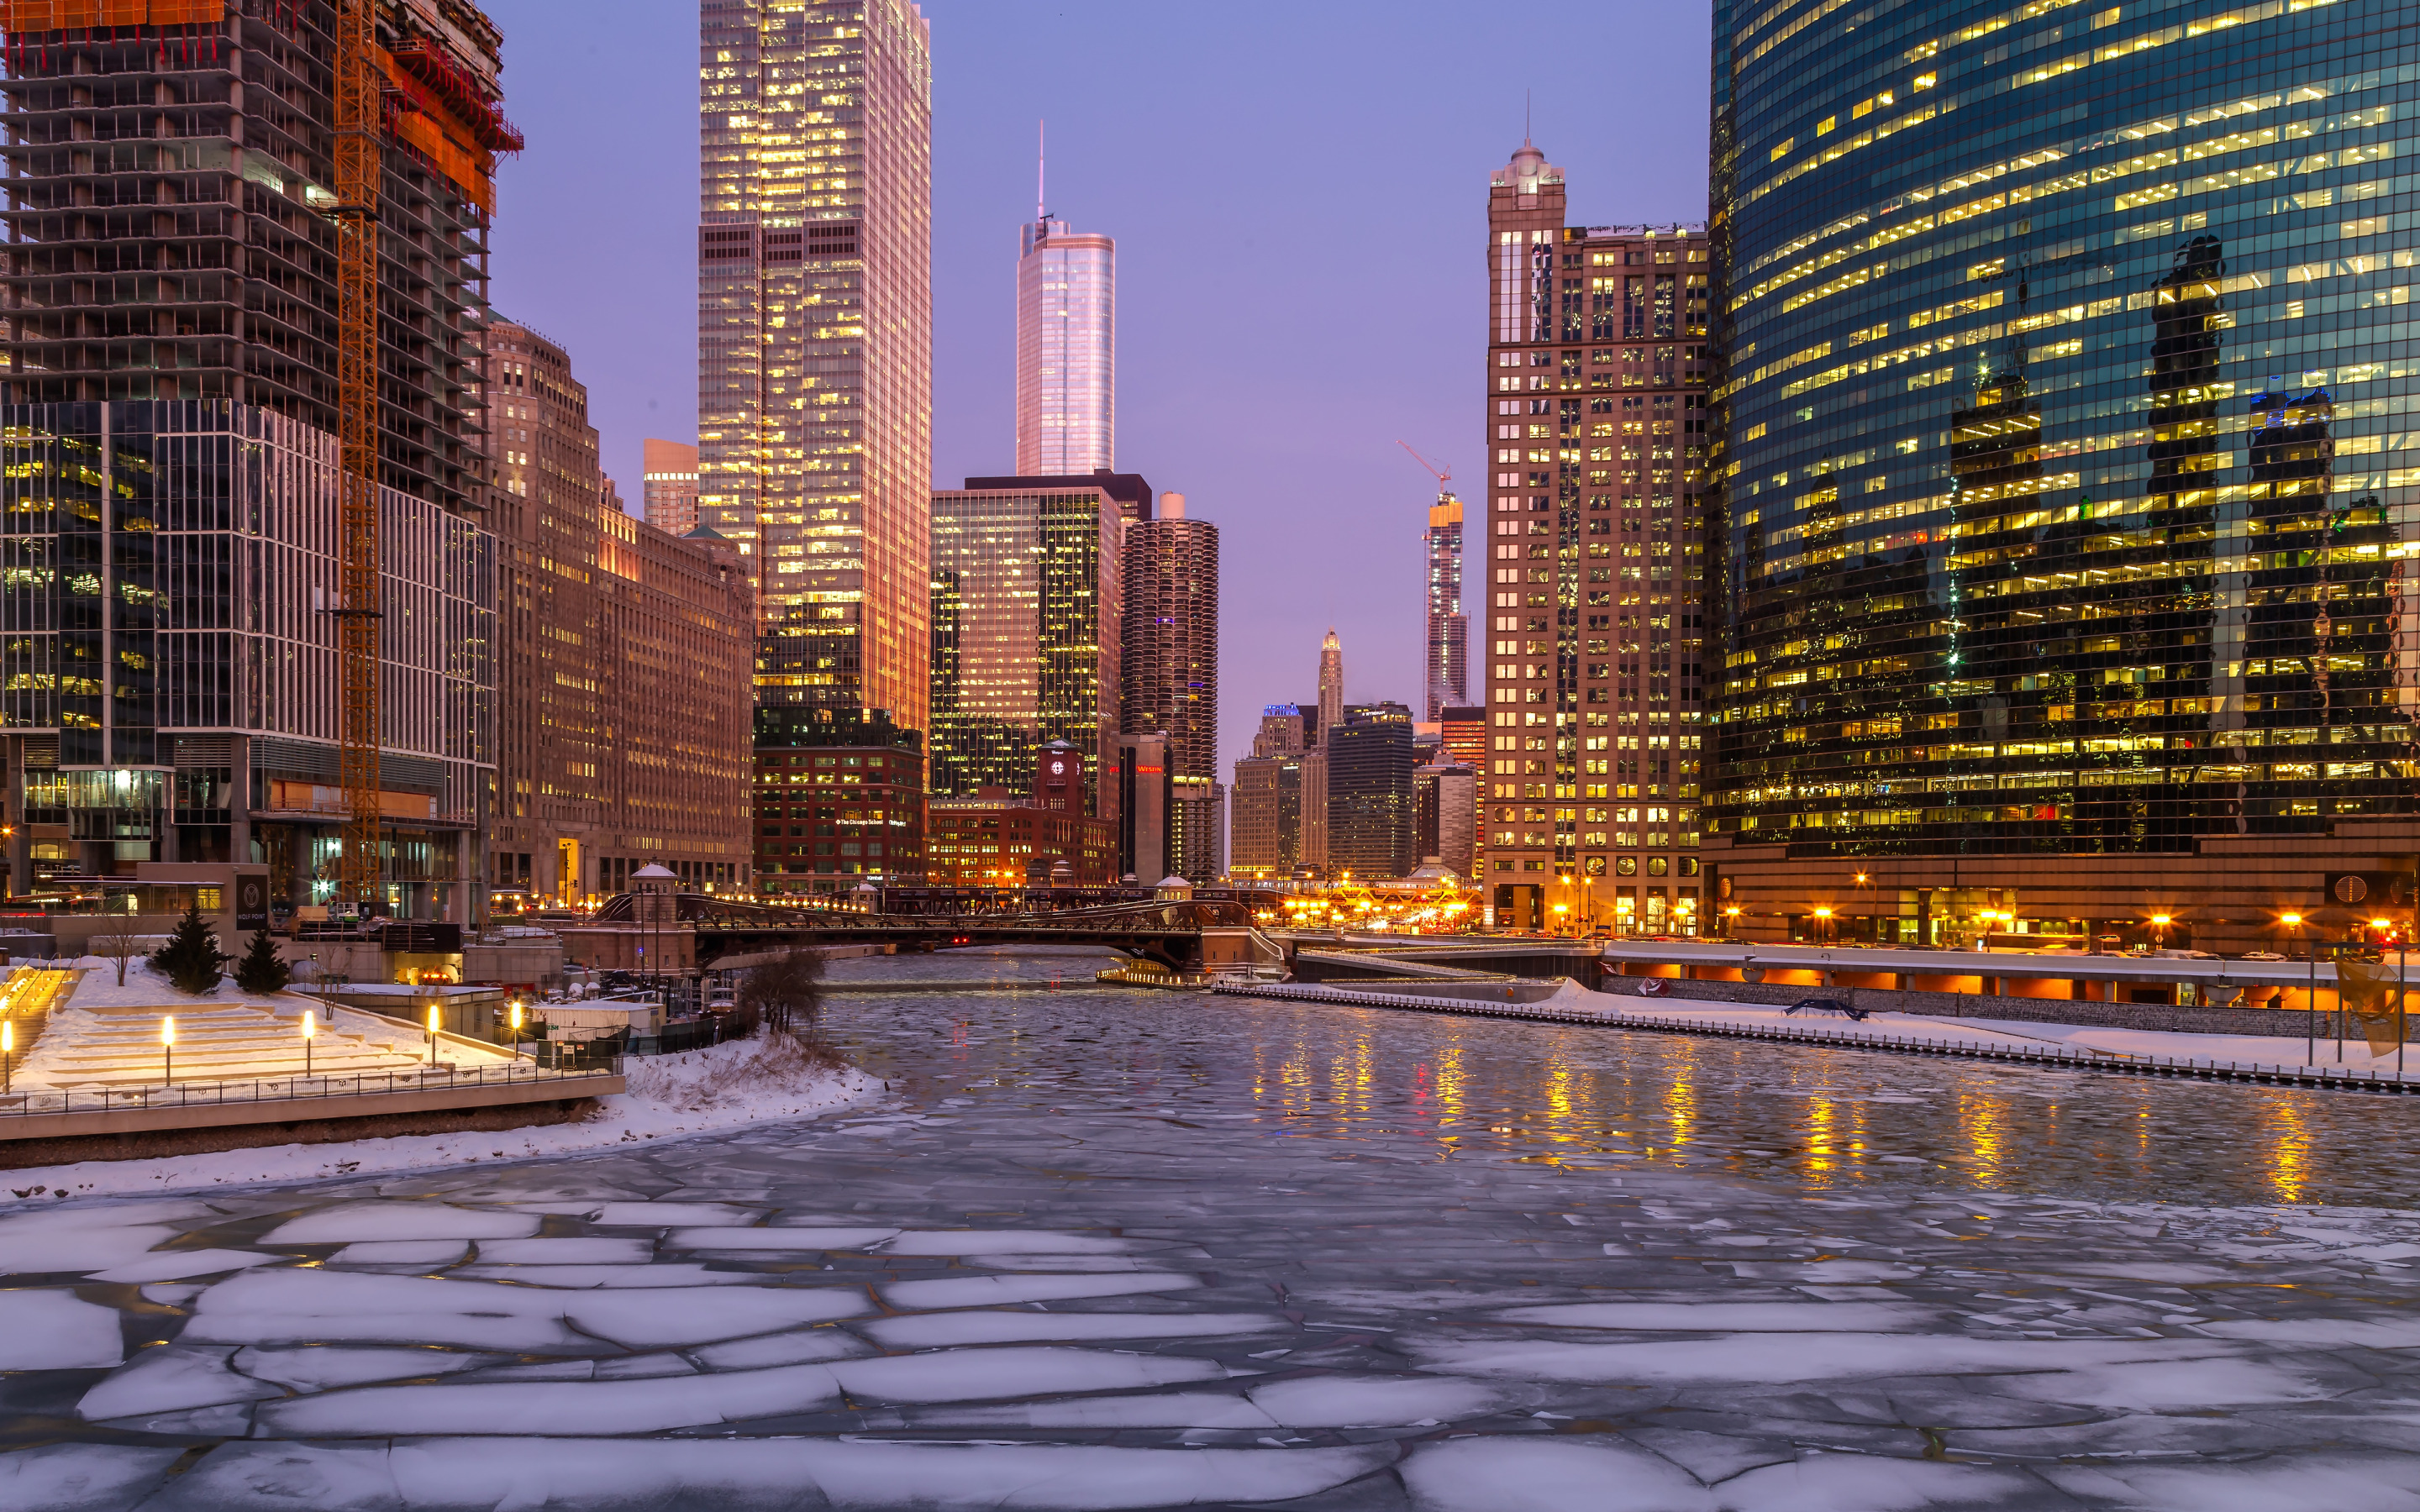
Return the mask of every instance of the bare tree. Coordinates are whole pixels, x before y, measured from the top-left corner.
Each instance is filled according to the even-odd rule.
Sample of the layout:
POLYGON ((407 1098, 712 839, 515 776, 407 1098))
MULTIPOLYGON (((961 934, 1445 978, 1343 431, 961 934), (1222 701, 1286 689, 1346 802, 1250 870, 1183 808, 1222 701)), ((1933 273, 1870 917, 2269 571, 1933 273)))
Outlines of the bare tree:
POLYGON ((813 1028, 819 1011, 823 962, 818 955, 794 951, 752 967, 741 980, 737 993, 731 1025, 734 1033, 749 1033, 760 1023, 781 1032, 813 1028))
POLYGON ((138 921, 133 916, 113 916, 91 936, 90 945, 93 951, 112 961, 116 969, 116 984, 122 988, 125 984, 128 966, 131 958, 147 953, 144 948, 146 937, 138 932, 138 921))

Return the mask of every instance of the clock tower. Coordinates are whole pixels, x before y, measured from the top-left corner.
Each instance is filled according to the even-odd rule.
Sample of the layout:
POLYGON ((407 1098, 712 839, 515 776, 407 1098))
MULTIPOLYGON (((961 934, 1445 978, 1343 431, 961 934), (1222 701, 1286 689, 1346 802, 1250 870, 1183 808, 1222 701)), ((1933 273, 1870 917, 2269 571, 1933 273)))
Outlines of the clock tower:
POLYGON ((1037 748, 1033 795, 1036 805, 1047 810, 1078 814, 1085 810, 1082 751, 1063 739, 1054 739, 1037 748))

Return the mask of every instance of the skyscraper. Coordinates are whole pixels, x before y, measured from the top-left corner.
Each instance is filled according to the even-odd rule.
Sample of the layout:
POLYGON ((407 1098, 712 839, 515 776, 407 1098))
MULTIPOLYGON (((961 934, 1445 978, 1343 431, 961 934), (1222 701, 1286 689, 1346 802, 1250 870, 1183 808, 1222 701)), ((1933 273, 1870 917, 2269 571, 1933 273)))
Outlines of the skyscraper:
MULTIPOLYGON (((126 876, 153 862, 219 865, 261 876, 278 911, 332 901, 346 825, 337 588, 343 580, 337 259, 332 45, 320 8, 161 4, 9 7, 6 370, 0 448, 8 633, 0 648, 0 724, 7 728, 7 840, 15 887, 60 876, 126 876)), ((388 101, 374 218, 381 242, 379 470, 380 530, 380 907, 396 916, 476 920, 493 755, 496 538, 484 527, 495 413, 482 414, 474 337, 485 312, 496 155, 522 144, 501 112, 499 33, 465 0, 391 0, 378 8, 374 58, 388 101)))
POLYGON ((1326 732, 1329 867, 1333 872, 1372 880, 1407 876, 1419 863, 1411 710, 1396 702, 1346 707, 1340 722, 1326 732))
POLYGON ((1128 735, 1157 732, 1167 734, 1167 764, 1171 778, 1216 779, 1217 738, 1219 536, 1216 524, 1187 517, 1183 494, 1162 493, 1157 517, 1127 524, 1124 543, 1121 702, 1123 729, 1128 735))
POLYGON ((705 0, 702 9, 702 206, 699 274, 699 518, 737 546, 755 576, 760 625, 756 686, 760 707, 804 711, 806 721, 780 720, 785 744, 875 710, 910 734, 928 729, 930 392, 930 63, 928 24, 908 0, 838 0, 813 6, 771 0, 705 0))
POLYGON ((657 439, 645 439, 643 443, 643 513, 647 523, 675 537, 687 535, 698 526, 698 447, 657 439))
POLYGON ((1462 501, 1450 493, 1442 493, 1431 508, 1424 538, 1426 674, 1425 720, 1438 722, 1443 707, 1465 703, 1467 687, 1468 619, 1463 609, 1464 532, 1462 501))
POLYGON ((1344 682, 1341 646, 1335 628, 1329 626, 1321 648, 1318 680, 1319 726, 1324 743, 1326 732, 1332 729, 1342 720, 1344 682))
POLYGON ((1705 227, 1567 226, 1564 177, 1528 141, 1490 182, 1490 332, 1485 423, 1492 463, 1486 620, 1491 727, 1483 782, 1482 881, 1498 924, 1541 928, 1559 904, 1569 919, 1686 933, 1700 916, 1698 810, 1702 739, 1699 706, 1703 595, 1701 487, 1706 477, 1709 270, 1705 227))
POLYGON ((1301 861, 1305 718, 1296 705, 1280 704, 1266 706, 1253 742, 1253 754, 1236 761, 1232 794, 1232 872, 1235 876, 1261 879, 1288 879, 1301 861))
POLYGON ((965 797, 987 788, 1025 790, 1041 747, 1060 739, 1080 751, 1078 787, 1085 814, 1115 814, 1115 742, 1121 729, 1120 543, 1125 527, 1121 501, 1098 484, 1027 486, 1002 480, 970 480, 968 488, 933 494, 931 562, 932 793, 965 797))
POLYGON ((1895 10, 1886 37, 1846 12, 1779 13, 1722 1, 1716 7, 1714 198, 1725 335, 1726 603, 1711 866, 1747 938, 1802 935, 1819 905, 1839 937, 1952 945, 1985 932, 2147 940, 2156 912, 2168 945, 2276 949, 2282 912, 2337 934, 2420 853, 2420 653, 2411 555, 2419 474, 2394 462, 2411 401, 2408 185, 2385 168, 2420 153, 2404 66, 2375 51, 2395 7, 2351 4, 2219 10, 2187 23, 2166 10, 1977 12, 1931 0, 1895 10))
POLYGON ((1114 467, 1115 375, 1115 242, 1106 235, 1076 232, 1037 208, 1037 218, 1021 228, 1017 279, 1016 366, 1015 393, 1016 471, 1023 475, 1076 474, 1114 467))

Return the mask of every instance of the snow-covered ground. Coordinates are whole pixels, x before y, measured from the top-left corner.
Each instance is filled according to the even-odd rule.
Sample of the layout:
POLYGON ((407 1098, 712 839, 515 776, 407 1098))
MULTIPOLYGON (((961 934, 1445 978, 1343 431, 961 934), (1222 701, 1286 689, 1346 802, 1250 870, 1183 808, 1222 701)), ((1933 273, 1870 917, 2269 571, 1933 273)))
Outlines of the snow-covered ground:
POLYGON ((522 1160, 693 1136, 771 1119, 812 1118, 880 1093, 881 1082, 853 1069, 836 1070, 814 1063, 792 1039, 759 1037, 680 1055, 629 1061, 627 1092, 602 1098, 597 1115, 584 1121, 489 1133, 472 1132, 271 1147, 140 1161, 100 1161, 0 1172, 0 1203, 14 1196, 65 1194, 77 1196, 173 1192, 522 1160))
MULTIPOLYGON (((337 1074, 405 1068, 426 1061, 426 1036, 391 1018, 334 1007, 296 993, 244 994, 228 976, 210 994, 183 995, 140 958, 128 962, 124 985, 117 984, 116 962, 101 956, 87 956, 53 964, 85 972, 67 1002, 53 1009, 38 1041, 18 1058, 13 1074, 18 1088, 86 1086, 119 1080, 113 1072, 135 1064, 147 1074, 161 1065, 159 1018, 178 1020, 178 1081, 287 1074, 302 1069, 301 1020, 307 1012, 320 1015, 310 1062, 317 1072, 337 1074)), ((509 1064, 515 1058, 505 1050, 449 1040, 441 1048, 442 1058, 463 1067, 509 1064)))

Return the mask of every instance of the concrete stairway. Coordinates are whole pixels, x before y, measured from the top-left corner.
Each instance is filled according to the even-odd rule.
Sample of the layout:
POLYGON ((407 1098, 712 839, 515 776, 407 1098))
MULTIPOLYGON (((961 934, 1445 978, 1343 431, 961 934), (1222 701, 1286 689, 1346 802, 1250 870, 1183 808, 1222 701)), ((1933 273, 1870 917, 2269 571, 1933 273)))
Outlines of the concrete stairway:
MULTIPOLYGON (((62 1089, 156 1086, 163 1083, 163 1016, 175 1018, 174 1079, 178 1084, 302 1074, 305 1060, 299 1018, 243 1004, 197 1003, 193 1005, 89 1008, 95 1025, 65 1044, 54 1043, 47 1059, 48 1084, 62 1089)), ((310 1070, 315 1076, 394 1073, 411 1074, 427 1066, 427 1052, 400 1033, 389 1043, 322 1025, 310 1048, 310 1070)), ((462 1058, 457 1048, 440 1043, 440 1062, 462 1058)))

